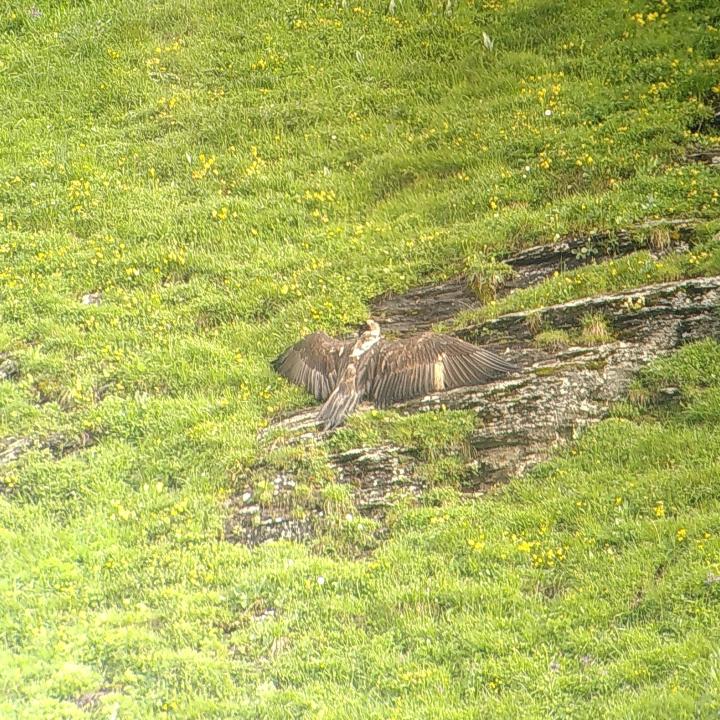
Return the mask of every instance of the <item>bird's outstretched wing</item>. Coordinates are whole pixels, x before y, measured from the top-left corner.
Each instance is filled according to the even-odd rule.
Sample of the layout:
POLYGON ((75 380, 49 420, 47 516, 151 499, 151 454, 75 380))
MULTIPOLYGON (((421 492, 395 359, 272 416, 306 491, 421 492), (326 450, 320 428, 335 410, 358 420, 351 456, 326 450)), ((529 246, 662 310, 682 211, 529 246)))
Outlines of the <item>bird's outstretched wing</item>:
POLYGON ((345 341, 332 338, 323 332, 315 332, 305 337, 286 350, 271 363, 274 370, 292 382, 303 387, 319 400, 326 400, 335 388, 338 378, 345 366, 354 342, 350 340, 345 341))
POLYGON ((454 337, 428 332, 416 336, 391 342, 386 341, 378 345, 375 353, 370 396, 378 407, 384 408, 394 403, 435 392, 459 387, 476 385, 505 373, 516 372, 519 368, 489 351, 454 337))

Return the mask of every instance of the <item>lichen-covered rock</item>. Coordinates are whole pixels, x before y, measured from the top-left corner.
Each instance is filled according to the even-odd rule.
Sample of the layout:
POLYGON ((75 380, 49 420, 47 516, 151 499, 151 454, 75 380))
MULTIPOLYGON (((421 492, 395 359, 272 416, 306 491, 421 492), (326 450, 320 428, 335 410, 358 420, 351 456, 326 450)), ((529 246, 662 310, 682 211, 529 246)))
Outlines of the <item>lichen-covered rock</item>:
MULTIPOLYGON (((624 397, 635 373, 649 362, 688 342, 708 337, 720 337, 720 276, 667 283, 546 307, 540 311, 541 323, 536 323, 538 311, 517 312, 457 332, 462 338, 491 346, 510 346, 524 369, 518 375, 483 385, 430 395, 394 407, 401 413, 431 412, 445 408, 453 410, 474 410, 477 414, 476 427, 467 441, 470 452, 466 463, 475 486, 484 486, 516 476, 547 457, 555 446, 577 437, 583 429, 605 417, 611 405, 624 397), (534 334, 539 327, 575 330, 588 315, 604 318, 609 331, 607 341, 593 346, 574 346, 552 351, 535 347, 534 334)), ((329 456, 337 481, 351 487, 356 511, 379 520, 390 503, 389 497, 399 490, 419 496, 426 488, 416 470, 418 459, 412 448, 384 445, 372 448, 363 447, 329 456)), ((322 516, 310 513, 300 522, 257 506, 255 524, 247 522, 250 510, 231 514, 231 537, 253 544, 277 537, 301 539, 311 536, 322 516)), ((317 407, 278 421, 271 427, 300 432, 290 442, 317 442, 325 434, 315 430, 317 407)), ((293 479, 286 474, 277 478, 280 488, 287 488, 293 479)))
POLYGON ((16 378, 19 373, 19 365, 13 358, 0 356, 0 381, 5 380, 11 380, 16 378))
POLYGON ((720 168, 720 147, 714 146, 716 147, 700 147, 687 153, 686 157, 688 161, 711 165, 720 168))
POLYGON ((10 437, 0 438, 0 466, 12 463, 19 459, 27 452, 33 450, 47 450, 54 458, 58 459, 74 452, 93 446, 97 441, 96 437, 91 433, 84 431, 78 435, 72 436, 61 433, 53 433, 43 438, 31 437, 10 437))

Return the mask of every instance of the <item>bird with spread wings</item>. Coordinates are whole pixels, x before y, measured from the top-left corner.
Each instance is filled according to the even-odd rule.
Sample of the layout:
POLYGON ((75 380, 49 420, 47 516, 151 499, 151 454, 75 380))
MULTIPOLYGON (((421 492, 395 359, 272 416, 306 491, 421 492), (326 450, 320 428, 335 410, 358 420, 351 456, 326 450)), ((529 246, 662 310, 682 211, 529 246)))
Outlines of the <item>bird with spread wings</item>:
POLYGON ((372 400, 378 408, 384 408, 398 402, 440 391, 479 384, 502 374, 517 371, 516 367, 489 351, 454 337, 430 332, 392 341, 384 338, 377 322, 370 319, 357 339, 337 340, 320 331, 308 335, 289 348, 271 363, 276 372, 304 388, 324 403, 317 417, 325 429, 338 428, 364 398, 372 400))

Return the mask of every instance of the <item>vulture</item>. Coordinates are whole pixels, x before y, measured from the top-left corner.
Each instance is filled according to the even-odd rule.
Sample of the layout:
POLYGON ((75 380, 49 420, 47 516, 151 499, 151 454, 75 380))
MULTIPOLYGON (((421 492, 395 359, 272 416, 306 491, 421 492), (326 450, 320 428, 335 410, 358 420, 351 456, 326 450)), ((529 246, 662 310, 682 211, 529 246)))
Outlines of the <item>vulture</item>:
POLYGON ((451 336, 429 332, 394 341, 383 338, 378 322, 369 320, 357 339, 337 340, 321 331, 308 335, 286 350, 271 363, 275 371, 294 383, 303 387, 323 403, 318 418, 324 429, 332 429, 341 425, 363 399, 372 400, 377 408, 385 408, 397 402, 453 388, 476 385, 505 373, 516 372, 518 368, 487 350, 451 336))

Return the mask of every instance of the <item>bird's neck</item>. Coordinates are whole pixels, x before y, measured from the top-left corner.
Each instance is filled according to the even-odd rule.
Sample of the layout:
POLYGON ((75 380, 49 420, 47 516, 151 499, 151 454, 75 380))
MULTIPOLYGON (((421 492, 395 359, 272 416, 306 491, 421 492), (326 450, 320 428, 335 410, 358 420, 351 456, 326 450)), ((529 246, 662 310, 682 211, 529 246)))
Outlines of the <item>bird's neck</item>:
POLYGON ((354 346, 351 355, 352 358, 359 358, 378 342, 380 339, 380 334, 376 335, 367 333, 359 337, 354 346))

